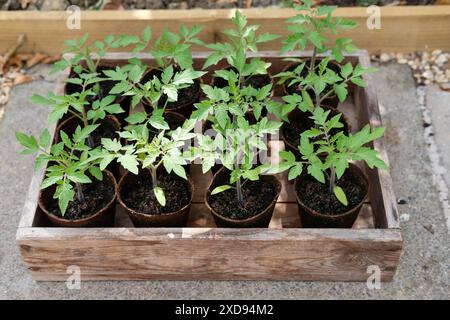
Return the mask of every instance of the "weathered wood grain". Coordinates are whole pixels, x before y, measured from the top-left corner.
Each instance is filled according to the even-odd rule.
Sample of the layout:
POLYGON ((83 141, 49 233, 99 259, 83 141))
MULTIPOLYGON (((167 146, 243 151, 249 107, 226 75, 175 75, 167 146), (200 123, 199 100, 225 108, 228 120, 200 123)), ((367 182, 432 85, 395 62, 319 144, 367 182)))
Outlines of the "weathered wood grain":
MULTIPOLYGON (((6 11, 0 12, 0 52, 5 52, 15 44, 19 35, 24 34, 27 40, 21 50, 25 52, 36 51, 51 54, 58 54, 64 50, 63 41, 81 36, 88 31, 92 41, 102 39, 109 33, 139 34, 148 25, 152 26, 154 35, 159 35, 165 27, 176 31, 181 23, 191 26, 195 24, 204 24, 204 29, 199 38, 210 43, 222 39, 221 31, 231 25, 230 19, 234 14, 234 10, 222 10, 146 10, 124 11, 82 11, 81 16, 81 29, 67 29, 66 22, 71 13, 59 11, 51 12, 20 11, 16 12, 6 11)), ((390 7, 381 7, 381 29, 369 29, 366 24, 370 14, 364 7, 338 8, 335 15, 355 20, 358 24, 358 28, 344 32, 342 36, 352 38, 358 47, 365 48, 371 52, 410 52, 420 50, 432 50, 437 49, 450 50, 450 6, 426 6, 390 7)), ((275 33, 287 37, 284 20, 298 13, 292 9, 256 8, 240 10, 249 18, 250 23, 259 24, 261 31, 275 33)), ((280 41, 274 41, 260 46, 262 50, 280 49, 280 41)), ((194 50, 202 50, 197 45, 194 50)), ((330 39, 334 40, 334 35, 330 35, 330 39)))
POLYGON ((369 230, 305 229, 288 228, 271 230, 254 229, 183 228, 163 229, 114 228, 93 230, 87 229, 66 229, 54 228, 50 234, 48 229, 35 228, 26 231, 19 229, 18 245, 26 263, 35 280, 67 280, 66 268, 73 264, 80 267, 82 280, 134 280, 157 279, 192 280, 196 279, 209 280, 256 280, 260 279, 283 280, 360 281, 365 281, 369 275, 365 271, 369 265, 379 265, 383 282, 391 280, 395 272, 401 249, 401 237, 397 231, 376 229, 369 230))

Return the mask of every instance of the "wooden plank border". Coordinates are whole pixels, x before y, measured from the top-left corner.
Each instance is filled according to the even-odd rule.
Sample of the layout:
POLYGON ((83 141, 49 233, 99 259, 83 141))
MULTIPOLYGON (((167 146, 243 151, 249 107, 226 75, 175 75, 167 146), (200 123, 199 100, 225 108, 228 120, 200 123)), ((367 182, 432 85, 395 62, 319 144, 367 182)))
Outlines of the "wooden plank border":
MULTIPOLYGON (((139 33, 146 25, 152 25, 155 34, 160 33, 163 28, 167 26, 172 30, 177 29, 180 23, 184 23, 188 25, 203 24, 205 29, 201 36, 202 40, 209 42, 220 40, 222 30, 230 25, 230 19, 235 11, 226 9, 218 10, 146 10, 124 11, 82 11, 81 16, 81 30, 69 30, 66 26, 66 20, 69 14, 65 12, 38 12, 20 11, 16 12, 0 11, 0 52, 4 52, 15 44, 20 34, 25 34, 27 40, 21 50, 24 52, 37 51, 49 54, 61 53, 63 49, 63 40, 78 37, 87 32, 91 34, 91 40, 100 39, 110 33, 139 33)), ((369 15, 366 8, 357 7, 349 8, 339 8, 335 15, 353 19, 358 23, 358 28, 343 33, 343 36, 352 38, 358 46, 371 52, 384 51, 410 52, 420 50, 432 50, 437 49, 450 50, 450 6, 404 6, 400 7, 381 7, 381 30, 369 30, 366 26, 366 22, 369 15)), ((261 31, 286 35, 283 23, 285 19, 294 15, 296 10, 290 9, 241 9, 243 13, 248 16, 251 22, 261 25, 261 31)), ((261 50, 278 50, 281 44, 276 41, 261 46, 261 50)))

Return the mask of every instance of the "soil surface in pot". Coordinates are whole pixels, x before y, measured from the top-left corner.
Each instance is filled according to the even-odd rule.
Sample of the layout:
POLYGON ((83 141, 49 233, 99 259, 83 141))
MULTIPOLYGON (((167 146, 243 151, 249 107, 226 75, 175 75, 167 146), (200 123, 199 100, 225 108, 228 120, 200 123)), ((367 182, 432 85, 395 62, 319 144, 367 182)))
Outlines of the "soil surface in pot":
POLYGON ((261 181, 247 181, 242 188, 246 205, 241 206, 238 201, 235 189, 230 189, 214 195, 210 195, 209 203, 212 208, 223 216, 228 218, 241 220, 249 218, 260 213, 270 205, 277 193, 276 189, 270 182, 259 180, 261 181))
POLYGON ((101 146, 101 139, 104 138, 108 138, 112 139, 117 138, 116 130, 110 122, 106 120, 102 120, 99 126, 92 132, 90 136, 91 136, 94 144, 94 148, 100 146, 101 146))
POLYGON ((59 208, 57 199, 51 198, 49 202, 46 205, 47 210, 56 216, 59 217, 70 220, 75 220, 89 217, 105 207, 106 207, 113 197, 115 192, 114 187, 108 180, 106 174, 101 182, 93 178, 93 182, 88 184, 81 184, 84 197, 85 197, 85 201, 79 202, 75 196, 74 201, 70 202, 64 215, 62 216, 59 208))
MULTIPOLYGON (((194 79, 193 84, 185 88, 180 89, 178 92, 178 100, 174 102, 167 102, 166 110, 176 109, 181 106, 190 103, 194 101, 199 93, 200 89, 200 83, 199 79, 194 79)), ((159 80, 161 77, 162 71, 157 69, 153 69, 145 75, 142 81, 144 83, 150 81, 155 75, 159 80)), ((158 103, 159 107, 163 107, 167 99, 167 95, 163 95, 158 103)), ((178 72, 176 69, 174 72, 178 72)))
POLYGON ((337 181, 337 185, 343 189, 346 195, 348 202, 348 206, 344 206, 336 197, 333 192, 329 193, 328 181, 324 184, 321 183, 313 177, 309 175, 304 175, 302 180, 299 184, 296 191, 299 197, 306 206, 322 214, 326 214, 331 215, 344 213, 356 207, 364 198, 367 191, 367 187, 363 185, 351 175, 348 169, 341 178, 337 181))
MULTIPOLYGON (((291 80, 288 80, 285 87, 287 92, 290 94, 297 94, 301 95, 301 89, 296 85, 288 86, 289 81, 291 80)), ((307 60, 306 65, 302 70, 300 74, 304 79, 308 74, 309 70, 309 66, 310 60, 307 60)), ((338 74, 340 74, 340 70, 337 65, 333 63, 329 63, 327 67, 338 74)), ((326 93, 332 89, 331 85, 327 84, 324 89, 322 93, 326 93)), ((308 92, 312 99, 315 100, 314 91, 311 89, 309 89, 308 92)), ((300 64, 295 64, 293 65, 286 70, 288 71, 292 71, 300 64)), ((320 60, 319 60, 315 62, 315 66, 319 66, 320 60)))
POLYGON ((122 200, 128 207, 140 213, 152 215, 159 215, 178 211, 189 204, 191 197, 190 190, 188 186, 188 182, 181 178, 173 174, 169 175, 160 173, 158 176, 158 186, 163 189, 166 199, 166 205, 161 207, 155 196, 151 179, 150 174, 140 174, 136 184, 125 189, 122 193, 122 200))

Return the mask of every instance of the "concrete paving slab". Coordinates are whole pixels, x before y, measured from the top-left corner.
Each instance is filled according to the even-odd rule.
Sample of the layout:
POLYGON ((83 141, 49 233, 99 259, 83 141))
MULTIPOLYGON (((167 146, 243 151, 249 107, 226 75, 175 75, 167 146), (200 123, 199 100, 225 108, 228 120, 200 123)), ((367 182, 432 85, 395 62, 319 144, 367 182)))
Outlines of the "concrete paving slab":
POLYGON ((447 185, 450 185, 450 92, 442 91, 438 85, 435 85, 427 87, 426 98, 426 104, 431 116, 432 123, 434 128, 434 138, 441 155, 441 163, 446 170, 445 174, 444 174, 447 185))
POLYGON ((433 299, 450 298, 448 277, 450 257, 448 236, 436 189, 431 178, 432 174, 423 134, 420 108, 415 95, 416 91, 409 68, 403 65, 390 64, 380 67, 380 72, 374 76, 382 109, 382 117, 387 129, 387 141, 395 192, 397 196, 406 199, 406 204, 398 206, 400 215, 410 215, 402 224, 402 232, 404 239, 404 249, 395 281, 381 285, 381 289, 368 289, 365 283, 341 283, 280 281, 163 281, 83 282, 80 290, 68 290, 65 283, 34 283, 22 263, 14 241, 17 227, 26 192, 30 181, 33 160, 29 157, 17 155, 19 148, 14 137, 15 129, 37 134, 43 128, 46 112, 29 104, 25 98, 33 92, 44 93, 53 87, 52 78, 46 78, 47 68, 41 66, 33 71, 36 75, 44 75, 43 80, 14 88, 11 101, 8 103, 6 113, 0 124, 0 160, 2 171, 0 178, 0 223, 2 230, 0 237, 0 298, 7 299, 253 299, 410 299, 414 298, 433 299))

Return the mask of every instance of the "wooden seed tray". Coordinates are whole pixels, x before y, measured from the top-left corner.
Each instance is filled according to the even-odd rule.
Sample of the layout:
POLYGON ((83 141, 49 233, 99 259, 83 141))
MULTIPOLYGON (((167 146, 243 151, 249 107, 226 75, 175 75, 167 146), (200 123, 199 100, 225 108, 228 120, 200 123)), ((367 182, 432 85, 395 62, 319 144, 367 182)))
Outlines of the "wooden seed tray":
MULTIPOLYGON (((352 229, 302 229, 293 192, 293 184, 280 174, 283 187, 269 228, 234 229, 216 227, 211 215, 203 203, 204 195, 212 176, 202 174, 198 165, 192 165, 191 172, 196 189, 189 222, 185 228, 134 228, 125 213, 118 209, 116 213, 116 226, 112 228, 66 228, 52 227, 37 206, 39 187, 46 172, 42 171, 34 174, 27 196, 16 239, 23 259, 34 280, 49 281, 65 281, 68 277, 67 268, 72 265, 80 267, 82 280, 145 280, 150 279, 169 280, 292 280, 323 281, 366 281, 369 275, 366 269, 374 264, 380 268, 382 281, 392 281, 401 253, 402 241, 396 204, 389 172, 364 168, 370 180, 370 195, 352 229)), ((357 130, 367 123, 374 127, 380 126, 381 122, 376 94, 370 76, 365 76, 367 88, 352 87, 347 101, 338 107, 351 122, 353 130, 357 130)), ((272 63, 270 70, 271 74, 279 73, 286 64, 282 57, 309 57, 312 52, 293 52, 281 57, 274 50, 255 54, 272 63)), ((152 57, 144 54, 114 53, 107 56, 104 63, 124 64, 131 56, 137 56, 152 65, 152 57)), ((359 62, 366 68, 370 63, 367 51, 359 51, 345 58, 353 63, 359 62)), ((380 139, 372 144, 379 151, 383 159, 388 162, 384 141, 380 139)), ((285 145, 276 137, 270 141, 270 151, 273 155, 285 145)), ((200 52, 194 54, 195 65, 199 69, 208 53, 200 52)), ((60 76, 57 93, 62 94, 67 73, 60 76)), ((282 89, 277 86, 274 99, 282 95, 282 89)), ((209 73, 203 80, 206 84, 211 80, 209 73)))

